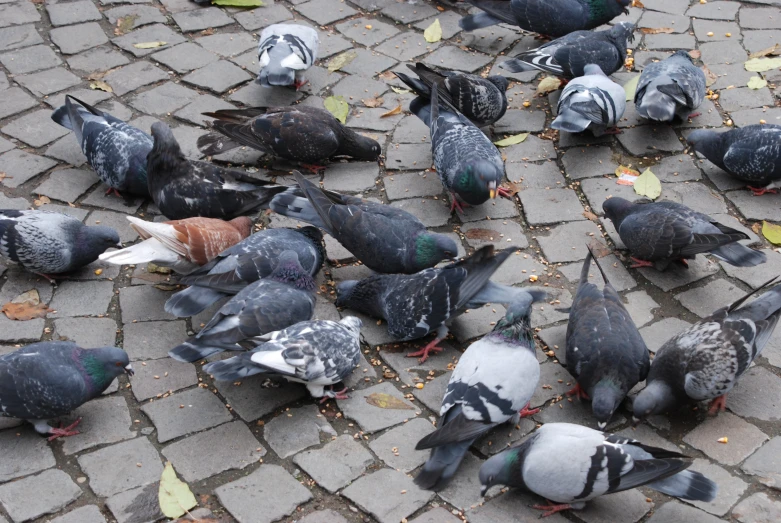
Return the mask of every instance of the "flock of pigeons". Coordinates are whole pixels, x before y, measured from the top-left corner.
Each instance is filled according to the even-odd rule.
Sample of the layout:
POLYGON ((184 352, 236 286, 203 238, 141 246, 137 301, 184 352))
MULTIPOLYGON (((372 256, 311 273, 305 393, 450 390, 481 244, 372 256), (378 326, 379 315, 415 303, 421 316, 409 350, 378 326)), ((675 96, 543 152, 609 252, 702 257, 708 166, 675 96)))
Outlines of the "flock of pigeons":
MULTIPOLYGON (((441 489, 453 476, 471 444, 495 426, 537 412, 529 405, 540 376, 530 319, 532 304, 547 298, 542 289, 496 284, 490 277, 518 249, 487 246, 456 262, 457 244, 448 236, 431 232, 413 215, 392 206, 324 190, 296 172, 294 185, 280 185, 211 163, 186 159, 169 126, 155 122, 150 135, 69 95, 51 118, 73 131, 90 165, 113 193, 150 197, 169 221, 157 223, 127 217, 143 241, 122 250, 116 230, 101 226, 88 227, 67 215, 37 210, 0 210, 0 256, 49 279, 100 259, 118 265, 154 262, 179 272, 185 288, 167 300, 165 311, 183 318, 201 312, 221 298, 230 297, 198 334, 170 351, 172 358, 190 363, 230 349, 239 355, 209 363, 203 369, 217 380, 236 380, 258 373, 304 383, 314 398, 346 398, 344 381, 359 360, 361 320, 347 315, 340 321, 314 320, 316 275, 324 263, 323 230, 335 238, 375 274, 361 280, 338 283, 336 305, 384 319, 394 340, 416 340, 435 332, 435 339, 411 356, 427 357, 447 335, 449 322, 464 311, 489 303, 504 303, 508 311, 488 335, 467 348, 453 372, 442 403, 438 428, 416 445, 433 453, 415 480, 423 489, 441 489), (248 215, 265 208, 308 224, 301 228, 253 231, 248 215)), ((602 288, 587 281, 593 257, 589 252, 569 317, 565 360, 578 385, 570 392, 590 401, 599 427, 603 430, 632 387, 647 380, 632 406, 636 421, 692 402, 712 400, 710 412, 724 411, 726 395, 765 346, 781 314, 781 286, 768 283, 668 340, 651 363, 648 350, 622 301, 604 274, 602 288), (768 291, 748 303, 749 295, 768 291)), ((550 422, 534 432, 523 444, 504 450, 484 463, 479 474, 484 493, 495 484, 526 489, 550 500, 544 515, 575 508, 598 496, 643 485, 682 499, 711 501, 718 487, 700 473, 685 470, 692 462, 687 456, 576 425, 550 422)), ((608 77, 623 66, 635 26, 623 21, 604 31, 592 31, 624 12, 631 0, 469 0, 484 12, 462 19, 464 30, 505 22, 556 39, 501 64, 508 71, 539 69, 567 80, 552 127, 567 132, 613 132, 625 109, 625 92, 608 77)), ((418 95, 409 109, 430 127, 435 169, 452 197, 452 210, 511 194, 500 186, 505 170, 500 153, 480 128, 500 120, 507 108, 505 76, 482 77, 415 64, 396 76, 418 95)), ((126 353, 115 347, 88 349, 60 341, 35 343, 0 358, 0 414, 25 419, 50 439, 76 434, 75 424, 57 429, 48 423, 101 394, 118 375, 133 372, 126 353)), ((340 155, 373 162, 381 156, 380 144, 347 128, 324 109, 300 105, 211 112, 213 132, 200 138, 197 146, 209 156, 244 145, 319 171, 324 160, 340 155)), ((637 265, 658 268, 708 252, 730 264, 746 267, 765 263, 765 255, 737 243, 749 237, 679 203, 630 202, 614 196, 603 206, 637 265)), ((687 138, 695 150, 760 194, 781 186, 781 126, 760 125, 723 132, 695 131, 687 138)), ((640 116, 662 122, 691 117, 705 96, 705 77, 683 51, 643 69, 634 98, 640 116)), ((279 24, 264 28, 259 43, 260 85, 299 88, 305 81, 302 74, 317 59, 318 33, 304 25, 279 24)))

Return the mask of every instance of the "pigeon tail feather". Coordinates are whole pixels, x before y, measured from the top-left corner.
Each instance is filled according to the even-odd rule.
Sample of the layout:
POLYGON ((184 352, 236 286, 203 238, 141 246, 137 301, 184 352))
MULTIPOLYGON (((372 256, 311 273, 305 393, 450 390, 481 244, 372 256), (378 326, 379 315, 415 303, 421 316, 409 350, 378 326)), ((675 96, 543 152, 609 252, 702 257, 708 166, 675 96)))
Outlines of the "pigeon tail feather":
POLYGON ((505 0, 467 0, 470 4, 485 12, 489 15, 499 20, 498 24, 503 22, 515 26, 519 25, 513 13, 512 6, 512 2, 505 0))
POLYGON ((711 254, 733 266, 742 267, 753 267, 765 263, 767 259, 766 254, 760 251, 755 250, 738 243, 733 243, 724 245, 710 251, 711 254))
POLYGON ((459 26, 466 31, 473 31, 477 29, 488 27, 502 23, 502 21, 488 13, 477 13, 479 14, 470 15, 463 17, 459 22, 459 26))
POLYGON ((414 483, 424 490, 440 490, 451 480, 469 448, 474 440, 444 445, 433 449, 430 457, 414 480, 414 483))
POLYGON ((168 353, 170 357, 180 362, 191 363, 206 358, 211 355, 222 351, 224 349, 212 346, 202 346, 190 341, 186 341, 170 350, 168 353))
POLYGON ((551 124, 551 127, 558 130, 573 133, 577 133, 585 131, 589 126, 592 123, 590 119, 586 118, 578 112, 567 109, 560 112, 551 124))
POLYGON ((319 187, 304 178, 300 172, 294 170, 293 174, 296 181, 306 197, 309 201, 316 212, 319 216, 326 231, 333 235, 334 227, 330 217, 330 211, 333 206, 333 202, 327 197, 319 187))
POLYGON ((324 224, 309 200, 300 196, 298 187, 291 187, 283 192, 276 194, 269 204, 269 208, 273 211, 284 216, 296 219, 317 227, 326 228, 324 224))
POLYGON ((238 143, 217 132, 212 132, 199 137, 197 141, 197 147, 205 156, 215 156, 242 146, 238 143))
POLYGON ((243 354, 220 361, 210 363, 204 366, 204 371, 213 377, 217 381, 232 381, 248 377, 257 374, 266 373, 263 369, 253 363, 251 359, 252 353, 248 352, 243 354))
POLYGON ((167 300, 164 307, 166 312, 178 317, 188 317, 199 313, 224 296, 223 293, 208 288, 196 286, 193 286, 176 293, 167 300))
POLYGON ((512 73, 526 72, 531 71, 535 71, 539 69, 530 65, 518 59, 509 59, 499 64, 499 68, 506 70, 512 73))
POLYGON ((710 502, 715 499, 718 489, 716 483, 706 477, 702 474, 698 472, 690 470, 685 470, 664 479, 647 484, 647 486, 659 492, 675 497, 687 500, 710 502))

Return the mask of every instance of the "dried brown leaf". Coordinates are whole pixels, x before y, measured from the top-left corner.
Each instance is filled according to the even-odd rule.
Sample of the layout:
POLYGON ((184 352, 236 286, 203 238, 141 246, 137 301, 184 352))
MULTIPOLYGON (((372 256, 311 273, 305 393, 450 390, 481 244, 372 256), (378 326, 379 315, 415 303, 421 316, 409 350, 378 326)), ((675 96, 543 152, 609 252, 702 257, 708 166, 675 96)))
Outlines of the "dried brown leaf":
POLYGON ((585 211, 582 213, 584 217, 595 223, 599 223, 599 219, 597 215, 592 212, 588 211, 585 211))
POLYGON ((37 207, 39 207, 45 204, 51 203, 51 201, 48 197, 44 196, 40 196, 39 198, 34 200, 33 204, 37 207))
POLYGON ((397 107, 387 112, 382 114, 381 117, 382 118, 388 117, 400 114, 402 110, 402 107, 400 103, 397 107))
POLYGON ((499 236, 499 232, 493 230, 481 228, 473 228, 468 230, 465 234, 466 238, 479 240, 486 241, 492 241, 499 236))
POLYGON ((97 80, 89 84, 91 89, 96 89, 111 93, 113 93, 113 88, 108 84, 104 81, 100 80, 97 80))
POLYGON ((39 293, 35 288, 16 297, 10 302, 4 304, 0 312, 4 313, 10 320, 23 321, 45 317, 48 312, 53 312, 49 309, 46 304, 41 303, 39 293))
POLYGON ((640 31, 645 34, 670 34, 674 32, 674 28, 665 27, 660 28, 640 28, 640 31))
POLYGON ((718 80, 718 76, 710 70, 707 66, 703 65, 701 68, 705 74, 706 80, 706 87, 710 87, 718 80))
POLYGON ((694 49, 696 50, 691 50, 687 53, 694 59, 700 59, 701 57, 701 51, 694 49))
POLYGON ((366 402, 372 405, 383 409, 404 410, 414 410, 414 408, 404 402, 400 399, 387 393, 373 393, 366 397, 366 402))
POLYGON ((751 54, 749 56, 750 59, 763 57, 770 56, 776 56, 781 55, 781 47, 778 43, 773 46, 759 51, 751 54))
POLYGON ((133 29, 135 23, 138 18, 138 15, 131 15, 127 16, 118 18, 114 32, 115 36, 121 36, 127 33, 133 29))
POLYGON ((595 239, 589 242, 589 246, 592 253, 595 258, 599 259, 607 256, 611 254, 611 251, 605 244, 595 239))
POLYGON ((370 98, 366 99, 361 100, 363 104, 367 107, 371 108, 375 108, 381 106, 384 101, 383 98, 370 98))

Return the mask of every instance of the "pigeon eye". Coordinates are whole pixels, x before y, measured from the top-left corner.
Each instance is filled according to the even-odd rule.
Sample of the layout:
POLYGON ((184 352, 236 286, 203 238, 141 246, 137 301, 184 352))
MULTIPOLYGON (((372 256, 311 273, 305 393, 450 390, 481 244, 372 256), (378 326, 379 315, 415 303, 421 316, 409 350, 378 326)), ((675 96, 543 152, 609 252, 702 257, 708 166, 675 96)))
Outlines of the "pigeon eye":
POLYGON ((117 362, 116 361, 115 366, 119 367, 123 366, 121 362, 117 362))

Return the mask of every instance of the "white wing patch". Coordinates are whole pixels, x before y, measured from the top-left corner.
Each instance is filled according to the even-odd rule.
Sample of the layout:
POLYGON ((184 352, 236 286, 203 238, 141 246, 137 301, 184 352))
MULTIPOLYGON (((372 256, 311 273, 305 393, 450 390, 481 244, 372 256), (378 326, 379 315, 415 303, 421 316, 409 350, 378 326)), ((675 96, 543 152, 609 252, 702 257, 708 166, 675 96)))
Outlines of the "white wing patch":
POLYGON ((283 67, 295 70, 300 70, 305 69, 308 67, 301 58, 296 53, 292 53, 279 63, 283 67))

